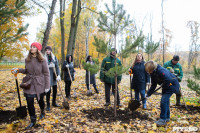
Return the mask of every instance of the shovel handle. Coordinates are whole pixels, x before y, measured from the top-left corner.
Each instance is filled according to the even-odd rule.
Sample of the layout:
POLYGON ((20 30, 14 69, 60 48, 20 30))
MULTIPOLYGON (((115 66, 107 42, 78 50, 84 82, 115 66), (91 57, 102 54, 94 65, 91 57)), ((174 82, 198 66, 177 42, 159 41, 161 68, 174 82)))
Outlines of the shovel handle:
MULTIPOLYGON (((163 84, 160 84, 162 85, 158 88, 154 90, 152 94, 159 90, 160 89, 161 89, 163 84)), ((146 97, 140 100, 138 101, 142 101, 146 99, 146 97)))
MULTIPOLYGON (((66 102, 61 89, 59 82, 56 83, 58 83, 58 87, 64 100, 64 102, 66 102)), ((53 67, 53 71, 56 77, 57 80, 57 75, 55 69, 55 67, 53 67)))
MULTIPOLYGON (((69 76, 70 76, 71 83, 73 87, 74 88, 75 88, 73 84, 71 74, 69 70, 69 67, 67 67, 69 76)), ((75 89, 74 90, 75 92, 75 89)))
POLYGON ((20 107, 21 108, 22 107, 21 102, 20 94, 18 85, 18 81, 16 77, 15 81, 16 79, 16 83, 18 96, 20 107))

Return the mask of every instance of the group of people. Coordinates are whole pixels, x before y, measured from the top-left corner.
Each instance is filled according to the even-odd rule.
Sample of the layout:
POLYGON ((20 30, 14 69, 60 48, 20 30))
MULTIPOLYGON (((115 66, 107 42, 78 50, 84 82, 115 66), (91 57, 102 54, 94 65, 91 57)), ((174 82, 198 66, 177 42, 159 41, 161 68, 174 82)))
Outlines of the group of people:
MULTIPOLYGON (((162 95, 160 107, 161 107, 160 119, 159 120, 155 122, 158 126, 162 126, 166 124, 166 122, 170 122, 170 107, 169 109, 171 95, 174 93, 176 94, 176 105, 180 107, 180 96, 181 98, 180 87, 179 82, 181 82, 183 75, 182 67, 181 66, 178 62, 179 62, 179 57, 178 55, 174 55, 172 60, 169 61, 165 63, 163 67, 153 61, 149 61, 145 63, 143 55, 140 53, 138 53, 134 61, 132 66, 130 67, 129 72, 129 73, 134 75, 133 76, 131 83, 131 89, 134 89, 135 95, 135 100, 140 100, 139 95, 140 94, 141 95, 141 99, 145 99, 141 102, 143 103, 143 108, 145 109, 147 108, 146 101, 154 92, 158 84, 162 86, 162 95), (148 88, 147 94, 145 94, 146 90, 146 86, 148 86, 149 90, 148 88)), ((115 93, 115 82, 114 78, 109 78, 111 77, 106 76, 105 72, 107 71, 111 68, 115 66, 115 58, 116 58, 116 65, 122 66, 120 60, 116 57, 116 53, 117 53, 116 49, 111 49, 111 51, 110 56, 103 59, 101 67, 100 76, 100 80, 105 83, 105 93, 106 101, 105 106, 111 105, 110 104, 110 89, 112 85, 112 93, 115 93)), ((121 107, 120 101, 118 87, 117 88, 117 105, 121 107)), ((122 75, 118 75, 117 80, 117 86, 121 81, 122 75)))
MULTIPOLYGON (((45 117, 45 108, 44 97, 46 94, 46 103, 47 105, 46 110, 50 112, 50 100, 51 88, 53 89, 53 93, 52 106, 57 107, 60 106, 56 103, 57 87, 57 83, 61 80, 58 60, 52 52, 52 48, 49 46, 46 47, 44 57, 41 52, 43 46, 37 42, 32 43, 27 57, 25 60, 25 69, 21 68, 13 68, 13 74, 21 73, 26 74, 26 77, 31 77, 33 80, 30 89, 23 89, 26 99, 31 122, 26 128, 27 129, 33 127, 36 123, 36 116, 34 104, 35 96, 39 104, 41 110, 40 119, 45 117)), ((178 62, 180 57, 176 55, 171 61, 165 63, 164 68, 153 61, 149 61, 145 63, 143 55, 139 53, 137 54, 134 62, 129 71, 133 76, 131 85, 131 89, 134 89, 135 93, 135 100, 139 100, 139 93, 142 99, 146 97, 146 99, 142 101, 144 110, 147 109, 146 100, 154 91, 157 85, 158 84, 162 84, 163 92, 162 90, 161 106, 161 110, 160 119, 156 123, 159 125, 163 125, 170 120, 169 100, 172 94, 175 93, 177 94, 177 105, 180 105, 180 99, 179 82, 181 81, 183 74, 181 66, 178 62), (150 88, 145 95, 146 88, 147 84, 150 88), (174 69, 174 74, 167 70, 174 69), (151 78, 151 84, 150 81, 150 76, 151 78)), ((112 48, 109 56, 103 59, 101 66, 100 75, 100 79, 105 85, 105 97, 106 101, 105 106, 110 106, 110 90, 112 86, 112 92, 115 97, 115 79, 107 76, 105 72, 112 68, 116 65, 121 66, 121 61, 116 57, 117 51, 115 48, 112 48)), ((65 90, 66 98, 70 99, 72 97, 70 95, 71 85, 74 80, 74 74, 75 72, 73 62, 73 55, 67 55, 62 67, 64 74, 65 90)), ((86 69, 86 84, 88 91, 91 91, 89 87, 92 83, 96 93, 100 93, 96 87, 96 81, 95 74, 90 74, 86 69)), ((118 88, 118 85, 121 81, 123 75, 117 75, 117 106, 121 106, 118 88)), ((87 63, 95 64, 92 60, 92 56, 88 56, 86 60, 87 63)))

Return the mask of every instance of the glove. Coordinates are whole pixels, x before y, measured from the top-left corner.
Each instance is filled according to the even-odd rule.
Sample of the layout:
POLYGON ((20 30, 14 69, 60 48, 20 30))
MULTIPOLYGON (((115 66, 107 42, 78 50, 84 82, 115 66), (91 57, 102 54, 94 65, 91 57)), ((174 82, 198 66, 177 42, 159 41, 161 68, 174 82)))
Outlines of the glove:
POLYGON ((12 74, 16 74, 20 71, 19 70, 18 68, 15 68, 11 69, 11 71, 12 74))
POLYGON ((129 70, 129 74, 132 74, 132 70, 130 68, 129 70))
POLYGON ((181 82, 181 78, 179 77, 177 77, 178 81, 181 82))
POLYGON ((149 83, 146 83, 147 87, 150 88, 151 84, 152 83, 147 82, 149 83))
POLYGON ((69 65, 67 63, 66 67, 69 68, 69 65))
POLYGON ((59 74, 56 79, 57 81, 61 81, 61 78, 59 74))
POLYGON ((51 64, 47 66, 50 68, 54 68, 55 66, 55 64, 53 63, 49 63, 51 64))
POLYGON ((117 80, 117 84, 120 84, 121 81, 119 80, 117 80))
POLYGON ((146 93, 145 99, 148 100, 150 96, 147 94, 146 93))
POLYGON ((45 93, 48 93, 50 91, 50 87, 49 89, 45 89, 45 93))

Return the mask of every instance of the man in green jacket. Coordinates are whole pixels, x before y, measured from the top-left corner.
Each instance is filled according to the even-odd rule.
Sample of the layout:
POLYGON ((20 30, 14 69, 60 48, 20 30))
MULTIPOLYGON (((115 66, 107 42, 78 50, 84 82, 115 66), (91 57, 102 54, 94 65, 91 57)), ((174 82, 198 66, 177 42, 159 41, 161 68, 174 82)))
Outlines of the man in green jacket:
MULTIPOLYGON (((104 82, 105 84, 105 95, 106 101, 105 106, 109 106, 110 104, 110 91, 112 85, 112 93, 115 94, 115 77, 111 78, 105 75, 105 71, 106 72, 111 68, 115 67, 115 56, 117 52, 114 47, 113 49, 112 47, 111 51, 110 56, 103 59, 101 66, 100 77, 101 82, 104 82)), ((119 92, 117 88, 117 105, 119 106, 123 106, 120 103, 119 92)), ((117 57, 116 60, 116 65, 122 66, 120 65, 122 65, 120 60, 117 57)), ((117 77, 117 83, 118 85, 121 81, 122 75, 121 75, 117 77)), ((118 89, 118 86, 117 87, 118 89)))
MULTIPOLYGON (((178 63, 179 61, 179 57, 178 55, 174 55, 172 60, 169 61, 163 64, 165 65, 163 67, 167 69, 171 72, 175 74, 177 77, 179 82, 183 81, 182 80, 183 74, 182 67, 180 63, 178 63)), ((182 105, 180 103, 181 94, 179 90, 179 94, 176 94, 176 105, 178 106, 182 105)))

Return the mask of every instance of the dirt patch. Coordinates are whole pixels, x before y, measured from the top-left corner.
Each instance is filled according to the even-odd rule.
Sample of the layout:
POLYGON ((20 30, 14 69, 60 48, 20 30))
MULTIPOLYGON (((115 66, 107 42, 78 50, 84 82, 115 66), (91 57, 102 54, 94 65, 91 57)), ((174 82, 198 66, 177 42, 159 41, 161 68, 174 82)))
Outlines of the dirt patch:
POLYGON ((16 115, 16 111, 6 110, 7 111, 0 110, 0 124, 5 123, 13 123, 11 122, 19 119, 16 115))
POLYGON ((88 114, 85 116, 89 119, 91 119, 97 121, 101 123, 108 123, 116 121, 121 121, 123 123, 129 123, 131 119, 133 120, 137 118, 141 120, 147 120, 152 121, 152 119, 148 117, 148 115, 147 114, 143 114, 139 112, 135 111, 134 112, 130 112, 128 108, 127 108, 124 110, 118 109, 117 112, 117 117, 114 117, 114 112, 113 108, 106 109, 102 108, 95 108, 97 109, 89 110, 82 110, 83 113, 88 114))

